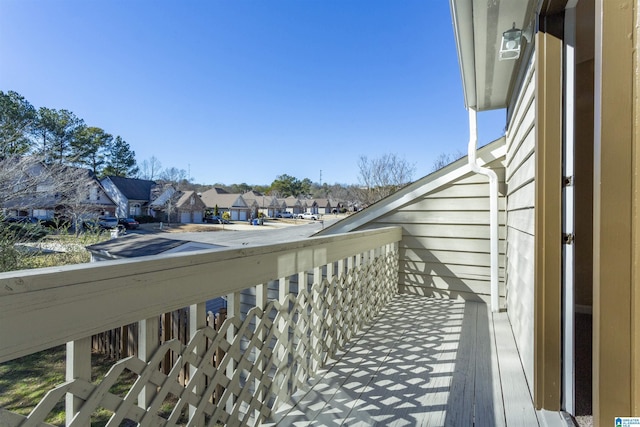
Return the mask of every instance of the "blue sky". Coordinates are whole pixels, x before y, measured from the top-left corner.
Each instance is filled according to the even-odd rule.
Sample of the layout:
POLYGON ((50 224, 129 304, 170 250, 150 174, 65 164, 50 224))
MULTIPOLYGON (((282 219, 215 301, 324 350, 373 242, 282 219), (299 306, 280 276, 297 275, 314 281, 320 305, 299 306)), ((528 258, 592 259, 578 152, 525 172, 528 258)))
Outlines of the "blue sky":
MULTIPOLYGON (((415 179, 430 173, 435 159, 442 153, 467 152, 468 126, 448 0, 228 0, 151 1, 143 0, 0 0, 0 91, 16 90, 35 106, 70 110, 90 125, 123 137, 135 152, 138 163, 155 155, 164 166, 187 170, 195 183, 226 183, 269 184, 280 174, 319 181, 322 170, 322 183, 358 183, 358 160, 363 154, 373 159, 392 152, 416 165, 415 179)), ((479 114, 479 137, 481 146, 501 136, 505 125, 504 110, 479 114)))

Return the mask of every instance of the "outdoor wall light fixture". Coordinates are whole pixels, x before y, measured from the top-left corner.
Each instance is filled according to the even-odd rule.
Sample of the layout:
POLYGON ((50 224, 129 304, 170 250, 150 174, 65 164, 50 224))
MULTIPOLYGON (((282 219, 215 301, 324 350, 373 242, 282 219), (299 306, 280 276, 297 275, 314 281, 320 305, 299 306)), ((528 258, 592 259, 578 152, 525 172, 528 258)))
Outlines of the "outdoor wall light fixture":
POLYGON ((521 30, 516 28, 514 23, 512 28, 504 32, 502 36, 501 45, 499 55, 499 60, 514 60, 519 58, 521 49, 522 42, 522 38, 523 34, 521 30))

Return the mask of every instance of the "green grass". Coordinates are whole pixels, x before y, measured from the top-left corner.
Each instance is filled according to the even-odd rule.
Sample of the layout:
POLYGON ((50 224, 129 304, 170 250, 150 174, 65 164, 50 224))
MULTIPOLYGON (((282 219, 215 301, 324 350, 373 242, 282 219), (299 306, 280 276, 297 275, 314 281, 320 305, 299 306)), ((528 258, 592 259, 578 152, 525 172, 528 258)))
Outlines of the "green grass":
MULTIPOLYGON (((65 381, 65 347, 64 345, 0 364, 0 407, 22 415, 28 415, 47 392, 65 381)), ((73 246, 74 249, 67 252, 40 254, 17 252, 17 262, 12 269, 28 269, 85 263, 90 261, 90 254, 83 246, 103 241, 107 237, 98 234, 84 233, 77 236, 73 234, 61 233, 45 237, 42 241, 59 243, 73 246)), ((46 422, 57 425, 64 425, 64 399, 55 406, 46 422)), ((97 378, 104 375, 113 362, 109 363, 98 355, 92 365, 95 366, 94 375, 97 378)), ((102 424, 99 418, 104 418, 104 414, 97 414, 96 425, 105 425, 108 415, 102 424)), ((126 386, 123 381, 119 386, 126 386)))
MULTIPOLYGON (((29 414, 42 399, 48 391, 65 382, 66 355, 65 344, 54 348, 0 364, 0 408, 25 416, 29 414)), ((75 264, 89 262, 90 258, 89 252, 83 247, 108 239, 108 235, 104 233, 83 233, 76 235, 63 232, 44 237, 43 242, 63 244, 75 248, 66 252, 39 254, 30 253, 20 257, 19 269, 27 269, 75 264)), ((102 380, 115 361, 94 352, 92 356, 92 382, 96 384, 102 380)), ((138 375, 125 371, 109 391, 123 398, 129 390, 138 375)), ((61 426, 65 424, 64 397, 53 409, 46 420, 50 424, 61 426)), ((106 425, 112 413, 106 409, 100 408, 92 414, 91 425, 99 427, 106 425)), ((167 419, 178 400, 174 397, 166 400, 161 407, 159 414, 167 419)), ((186 424, 187 420, 185 412, 178 423, 186 424)))
MULTIPOLYGON (((0 407, 21 415, 28 415, 42 399, 48 391, 61 384, 65 381, 65 345, 57 347, 17 359, 0 365, 0 407)), ((92 381, 95 385, 100 383, 115 361, 99 354, 92 353, 92 381)), ((137 378, 136 374, 125 370, 108 392, 124 398, 137 378)), ((45 422, 62 427, 65 423, 64 398, 55 405, 45 422)), ((113 412, 100 407, 92 414, 91 421, 92 426, 100 427, 106 425, 113 412)), ((166 400, 160 409, 159 415, 168 418, 178 399, 174 397, 166 400)), ((186 425, 187 419, 186 409, 178 422, 186 425)))
MULTIPOLYGON (((23 415, 28 415, 47 392, 65 381, 65 345, 57 347, 7 362, 0 365, 0 407, 15 413, 23 415)), ((92 357, 92 382, 96 384, 102 380, 115 361, 94 353, 92 357)), ((125 371, 114 386, 110 389, 111 393, 124 397, 137 377, 134 373, 125 371)), ((64 411, 64 398, 53 409, 46 421, 51 424, 63 426, 65 422, 64 411)), ((102 408, 93 414, 91 422, 92 426, 104 426, 112 413, 102 408)))
MULTIPOLYGON (((5 363, 0 365, 0 406, 12 412, 23 415, 28 415, 49 390, 65 381, 65 346, 60 346, 55 348, 47 350, 5 363)), ((63 412, 64 406, 64 401, 58 403, 47 420, 47 422, 57 425, 64 425, 64 419, 63 412)))

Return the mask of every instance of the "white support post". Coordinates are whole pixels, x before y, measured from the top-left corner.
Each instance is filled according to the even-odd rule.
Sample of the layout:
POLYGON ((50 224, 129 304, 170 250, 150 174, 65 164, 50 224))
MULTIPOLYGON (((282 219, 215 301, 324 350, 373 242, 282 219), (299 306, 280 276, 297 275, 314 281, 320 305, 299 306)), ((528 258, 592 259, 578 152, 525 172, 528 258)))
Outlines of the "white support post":
MULTIPOLYGON (((268 286, 264 284, 259 284, 255 286, 256 302, 256 307, 257 307, 264 311, 261 319, 256 319, 255 332, 259 340, 264 340, 266 335, 260 330, 261 324, 267 315, 264 310, 268 302, 268 286)), ((264 364, 260 356, 261 350, 255 347, 254 352, 254 363, 259 372, 263 372, 264 368, 264 364)), ((254 385, 255 389, 254 392, 256 399, 263 401, 265 395, 263 391, 259 391, 263 381, 259 378, 255 378, 254 385)), ((257 409, 254 412, 254 423, 259 424, 262 420, 259 419, 261 410, 257 409)))
MULTIPOLYGON (((336 295, 336 306, 338 307, 336 311, 336 326, 337 334, 336 332, 337 346, 342 347, 345 342, 344 330, 346 306, 345 301, 344 286, 340 285, 336 295)), ((337 270, 338 284, 342 281, 345 275, 345 259, 340 259, 337 263, 337 270)))
MULTIPOLYGON (((352 294, 352 299, 355 310, 354 314, 355 318, 353 323, 360 325, 362 322, 363 317, 362 316, 363 312, 362 308, 363 304, 362 292, 363 290, 362 284, 363 274, 363 253, 358 252, 355 256, 354 261, 354 271, 358 271, 358 275, 353 275, 354 279, 353 286, 351 290, 352 294)), ((359 326, 354 329, 351 330, 359 329, 359 326)))
POLYGON ((290 377, 289 360, 289 355, 292 351, 289 336, 289 331, 292 326, 288 324, 286 318, 290 321, 289 310, 289 305, 290 281, 289 277, 284 277, 279 279, 278 288, 278 299, 282 307, 279 320, 277 326, 280 332, 279 341, 279 346, 277 352, 277 365, 278 377, 273 379, 275 384, 278 381, 282 381, 281 385, 278 389, 276 400, 274 403, 274 410, 278 409, 281 402, 285 402, 289 395, 289 381, 290 377))
MULTIPOLYGON (((151 317, 151 318, 139 321, 138 352, 138 357, 143 361, 148 362, 151 358, 159 346, 159 323, 160 321, 158 317, 151 317)), ((138 406, 146 410, 152 399, 155 393, 156 387, 152 385, 146 385, 139 394, 138 401, 138 406)))
MULTIPOLYGON (((206 327, 206 303, 203 302, 189 306, 189 331, 190 339, 193 339, 198 330, 206 327)), ((189 371, 189 385, 193 385, 191 389, 196 394, 200 393, 205 387, 205 379, 203 374, 198 372, 198 367, 190 364, 189 371)), ((204 413, 195 419, 196 415, 197 405, 189 405, 189 415, 190 423, 197 425, 204 425, 204 413)), ((195 349, 199 360, 206 352, 206 340, 203 340, 195 349)))
MULTIPOLYGON (((240 315, 240 292, 236 292, 227 295, 227 318, 229 319, 240 315)), ((233 379, 236 367, 236 364, 231 353, 225 356, 230 358, 227 368, 227 376, 230 381, 233 379)), ((232 346, 236 333, 235 328, 230 321, 227 333, 227 340, 232 346)), ((230 396, 226 403, 226 410, 230 415, 233 411, 235 397, 230 396)))
POLYGON ((322 282, 322 271, 321 267, 315 267, 313 270, 313 284, 311 296, 312 300, 310 305, 312 309, 311 314, 311 326, 310 330, 311 338, 311 354, 315 355, 311 361, 311 370, 314 374, 318 370, 320 365, 319 361, 322 356, 322 350, 319 337, 322 331, 321 324, 321 315, 318 311, 323 311, 323 307, 318 305, 320 298, 320 289, 322 282), (313 307, 318 306, 318 309, 313 307))
POLYGON ((308 297, 304 294, 308 295, 308 277, 307 272, 298 272, 298 289, 300 309, 298 324, 293 326, 299 328, 303 346, 298 345, 297 349, 299 352, 298 357, 302 365, 302 369, 299 369, 297 374, 302 372, 302 377, 296 379, 302 383, 307 380, 306 373, 309 370, 308 359, 310 352, 309 346, 310 344, 309 329, 308 321, 306 320, 308 313, 308 297))
MULTIPOLYGON (((399 293, 399 286, 398 267, 390 271, 389 265, 387 263, 387 271, 392 277, 396 287, 396 294, 399 293)), ((386 250, 386 255, 390 254, 395 257, 399 251, 399 246, 398 242, 393 242, 395 243, 388 244, 386 250)))
POLYGON ((289 330, 291 325, 287 324, 285 318, 291 318, 288 316, 289 310, 289 300, 288 300, 290 292, 290 281, 289 277, 279 278, 279 285, 278 296, 280 304, 282 304, 284 313, 288 314, 281 317, 278 326, 282 333, 280 337, 281 346, 278 352, 279 367, 280 365, 289 363, 287 359, 289 338, 289 330))
POLYGON ((356 288, 355 279, 355 256, 348 256, 346 264, 346 270, 347 282, 351 277, 351 283, 346 286, 345 289, 346 294, 342 296, 349 304, 343 308, 343 315, 345 320, 346 332, 343 338, 346 343, 351 337, 351 327, 353 317, 358 315, 355 311, 356 299, 355 286, 356 288))
POLYGON ((326 279, 328 284, 328 288, 326 292, 327 296, 326 318, 325 320, 327 325, 330 325, 327 332, 327 339, 329 343, 327 350, 331 358, 335 352, 337 334, 336 319, 336 310, 337 306, 336 301, 337 297, 336 292, 336 286, 334 285, 335 269, 335 263, 332 262, 326 265, 326 279))
MULTIPOLYGON (((87 337, 82 339, 66 343, 66 380, 69 381, 76 379, 81 379, 91 383, 91 337, 87 337)), ((74 420, 79 411, 84 400, 69 393, 65 396, 66 418, 66 425, 70 427, 72 420, 77 425, 90 425, 90 420, 88 414, 84 420, 78 419, 74 420)))

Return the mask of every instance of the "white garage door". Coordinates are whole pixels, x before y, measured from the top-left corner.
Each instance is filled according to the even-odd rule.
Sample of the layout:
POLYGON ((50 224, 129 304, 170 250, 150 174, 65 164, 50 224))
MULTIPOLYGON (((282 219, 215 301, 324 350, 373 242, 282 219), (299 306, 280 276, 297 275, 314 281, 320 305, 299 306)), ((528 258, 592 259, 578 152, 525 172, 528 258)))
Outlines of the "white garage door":
POLYGON ((180 218, 180 222, 183 223, 190 223, 191 221, 191 216, 190 212, 181 212, 180 218))

